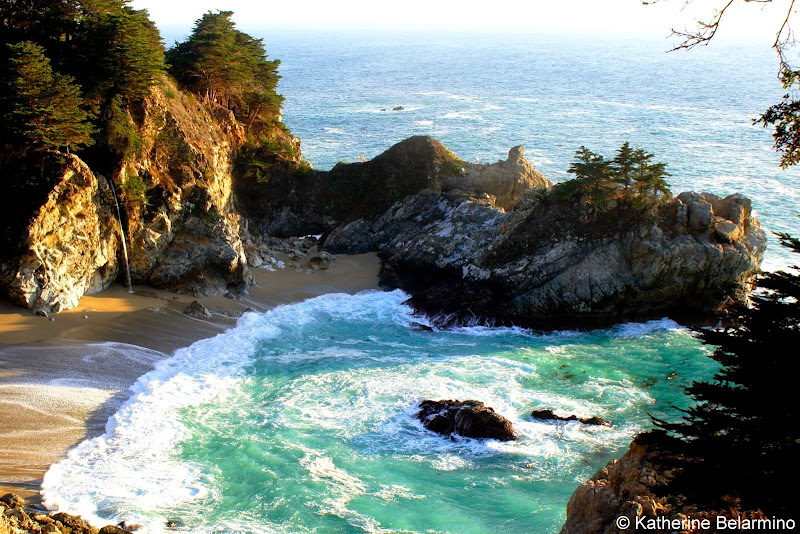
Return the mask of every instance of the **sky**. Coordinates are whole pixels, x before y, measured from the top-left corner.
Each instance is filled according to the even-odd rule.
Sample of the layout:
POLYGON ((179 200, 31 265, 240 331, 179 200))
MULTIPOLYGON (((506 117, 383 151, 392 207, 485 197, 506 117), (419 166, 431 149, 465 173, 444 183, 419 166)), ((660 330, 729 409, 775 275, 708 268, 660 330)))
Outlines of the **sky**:
MULTIPOLYGON (((686 0, 660 0, 654 5, 645 5, 639 0, 407 0, 401 3, 368 0, 131 0, 134 8, 148 10, 152 18, 159 26, 184 25, 188 27, 206 11, 234 10, 234 21, 241 27, 263 26, 288 29, 326 28, 331 29, 362 28, 408 30, 429 29, 454 30, 486 30, 528 32, 543 32, 644 33, 666 37, 672 28, 680 30, 694 26, 694 19, 708 20, 716 9, 724 5, 725 0, 692 0, 686 5, 686 0)), ((775 0, 767 3, 742 0, 736 0, 718 34, 719 39, 751 38, 772 40, 786 13, 790 0, 775 0)))

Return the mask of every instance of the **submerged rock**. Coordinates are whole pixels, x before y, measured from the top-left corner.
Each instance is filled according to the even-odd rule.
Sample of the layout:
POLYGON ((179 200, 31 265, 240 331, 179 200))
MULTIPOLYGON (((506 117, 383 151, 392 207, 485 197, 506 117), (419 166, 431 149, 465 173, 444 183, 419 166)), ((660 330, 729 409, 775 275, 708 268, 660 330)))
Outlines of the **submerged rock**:
POLYGON ((509 441, 517 439, 511 422, 480 401, 472 400, 461 401, 455 400, 424 400, 419 405, 420 410, 416 415, 427 429, 445 435, 455 434, 466 437, 496 439, 503 441, 509 441))
POLYGON ((583 424, 592 425, 611 426, 611 423, 600 417, 595 416, 587 418, 581 418, 573 414, 565 417, 557 415, 551 409, 543 409, 541 410, 533 410, 531 416, 535 419, 551 421, 562 421, 566 422, 571 421, 577 421, 583 424))

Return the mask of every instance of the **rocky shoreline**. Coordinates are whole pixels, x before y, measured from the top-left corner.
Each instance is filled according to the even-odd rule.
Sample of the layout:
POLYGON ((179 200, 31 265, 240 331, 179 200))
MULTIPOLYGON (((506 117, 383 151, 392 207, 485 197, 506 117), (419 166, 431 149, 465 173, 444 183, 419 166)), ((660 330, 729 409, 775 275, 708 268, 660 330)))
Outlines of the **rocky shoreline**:
POLYGON ((670 481, 671 471, 663 466, 665 453, 653 444, 636 439, 631 444, 629 449, 620 459, 611 461, 591 478, 576 489, 567 506, 567 517, 560 534, 625 534, 644 530, 658 534, 670 534, 676 532, 716 532, 717 517, 736 521, 766 520, 770 518, 760 511, 737 511, 735 507, 714 510, 692 504, 684 496, 665 493, 660 489, 670 481), (642 530, 636 525, 646 525, 642 530))
POLYGON ((136 531, 135 525, 127 528, 119 525, 107 525, 101 528, 87 525, 81 517, 65 513, 57 513, 51 514, 44 510, 28 506, 26 502, 15 494, 6 494, 0 498, 0 533, 5 534, 126 534, 136 531))

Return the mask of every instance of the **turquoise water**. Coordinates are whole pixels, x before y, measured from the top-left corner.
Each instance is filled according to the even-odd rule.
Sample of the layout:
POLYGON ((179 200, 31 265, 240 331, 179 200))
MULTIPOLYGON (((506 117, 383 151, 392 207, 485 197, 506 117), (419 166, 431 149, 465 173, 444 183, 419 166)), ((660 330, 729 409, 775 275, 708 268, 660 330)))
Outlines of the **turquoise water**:
POLYGON ((126 520, 146 524, 148 532, 160 532, 168 519, 193 532, 557 532, 564 519, 566 503, 573 490, 607 462, 623 453, 635 433, 650 426, 648 415, 675 416, 673 405, 686 406, 682 386, 714 371, 714 364, 696 340, 670 320, 623 325, 603 331, 538 334, 517 329, 466 328, 449 331, 420 331, 401 291, 326 296, 244 317, 231 331, 181 350, 138 383, 136 396, 110 421, 106 435, 83 444, 48 472, 44 486, 45 502, 107 521, 126 520), (520 437, 515 443, 446 438, 425 430, 414 417, 418 401, 428 398, 480 399, 511 420, 520 437), (563 415, 600 416, 613 422, 612 428, 534 421, 529 414, 533 408, 550 408, 563 415))

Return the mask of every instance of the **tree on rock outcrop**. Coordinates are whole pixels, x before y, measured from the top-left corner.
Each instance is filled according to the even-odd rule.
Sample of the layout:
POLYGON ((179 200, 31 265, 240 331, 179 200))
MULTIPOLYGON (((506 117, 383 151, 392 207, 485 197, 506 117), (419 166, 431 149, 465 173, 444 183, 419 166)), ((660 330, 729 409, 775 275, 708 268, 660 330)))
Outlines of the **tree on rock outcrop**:
POLYGON ((608 201, 615 198, 626 197, 633 200, 640 208, 653 202, 659 202, 668 197, 671 191, 665 179, 670 175, 666 171, 666 163, 652 162, 654 155, 640 149, 634 149, 626 141, 617 152, 613 159, 609 160, 583 146, 575 153, 575 159, 568 169, 568 173, 574 174, 576 179, 556 185, 559 197, 568 196, 578 191, 585 195, 590 202, 601 208, 605 207, 608 201))
MULTIPOLYGON (((699 403, 685 412, 683 419, 677 423, 655 420, 661 430, 644 436, 676 453, 666 461, 668 467, 677 468, 675 477, 666 489, 669 493, 689 496, 696 504, 709 504, 727 509, 739 505, 742 510, 761 510, 768 515, 796 519, 797 509, 796 499, 788 493, 800 477, 800 406, 796 397, 796 383, 800 368, 800 360, 794 351, 800 344, 800 274, 793 272, 765 273, 758 281, 758 290, 751 295, 752 305, 739 304, 734 310, 735 323, 730 327, 698 330, 698 334, 704 343, 714 347, 713 357, 723 366, 712 381, 692 383, 687 392, 699 403)), ((800 254, 800 241, 785 234, 778 234, 783 244, 800 254)))
POLYGON ((647 196, 653 199, 657 199, 669 195, 670 191, 666 179, 669 175, 666 171, 666 164, 661 162, 651 163, 654 155, 639 149, 635 149, 632 154, 633 166, 633 179, 636 184, 636 188, 640 195, 647 196))
POLYGON ((170 72, 184 86, 196 94, 232 110, 239 121, 252 133, 258 134, 273 123, 280 112, 282 97, 275 92, 280 78, 277 72, 280 61, 268 60, 262 41, 238 30, 232 20, 233 12, 224 11, 216 13, 207 13, 195 23, 194 29, 188 40, 177 44, 166 53, 166 60, 170 72))
POLYGON ((68 151, 82 145, 91 145, 92 126, 89 122, 90 115, 84 108, 79 87, 74 82, 73 78, 53 71, 42 47, 28 41, 5 46, 8 52, 7 64, 0 73, 0 119, 3 123, 3 145, 15 147, 20 156, 31 150, 64 148, 68 151))

